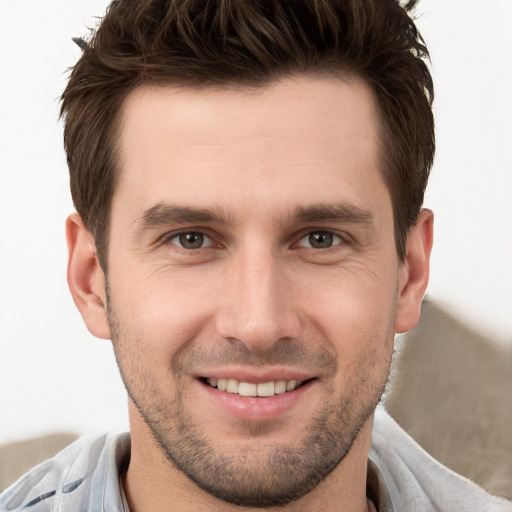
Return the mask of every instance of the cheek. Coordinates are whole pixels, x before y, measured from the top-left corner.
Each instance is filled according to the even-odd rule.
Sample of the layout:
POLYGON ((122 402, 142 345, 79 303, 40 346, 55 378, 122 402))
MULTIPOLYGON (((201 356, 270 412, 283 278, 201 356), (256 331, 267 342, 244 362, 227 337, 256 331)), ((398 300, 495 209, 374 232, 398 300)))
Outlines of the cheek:
MULTIPOLYGON (((157 359, 165 353, 170 355, 178 351, 181 347, 194 339, 205 327, 206 321, 212 314, 216 293, 212 286, 212 280, 201 279, 186 272, 144 269, 134 272, 124 271, 121 265, 109 278, 109 282, 112 308, 121 327, 123 336, 136 341, 137 345, 145 345, 138 350, 153 350, 157 359), (130 276, 128 280, 125 276, 130 276)), ((145 357, 153 356, 148 353, 145 357)))
POLYGON ((397 285, 389 276, 393 273, 379 274, 366 272, 344 272, 339 274, 337 279, 332 276, 323 282, 315 280, 317 286, 309 288, 309 293, 304 294, 305 317, 312 323, 311 328, 317 331, 329 343, 336 354, 337 359, 349 364, 365 353, 377 353, 387 359, 393 348, 397 285))
MULTIPOLYGON (((174 268, 159 264, 154 266, 127 260, 119 261, 109 278, 113 304, 120 323, 130 336, 162 353, 173 354, 196 339, 218 339, 215 323, 216 314, 223 308, 236 308, 236 301, 232 304, 228 292, 231 273, 226 266, 201 266, 185 268, 174 268)), ((334 351, 347 357, 360 350, 368 350, 369 346, 389 339, 389 333, 394 334, 394 306, 396 298, 396 272, 391 272, 392 265, 383 263, 384 259, 381 253, 379 257, 369 258, 364 263, 350 262, 337 268, 309 265, 282 268, 282 285, 274 292, 280 295, 279 302, 302 317, 304 326, 303 341, 312 338, 331 345, 334 351)))

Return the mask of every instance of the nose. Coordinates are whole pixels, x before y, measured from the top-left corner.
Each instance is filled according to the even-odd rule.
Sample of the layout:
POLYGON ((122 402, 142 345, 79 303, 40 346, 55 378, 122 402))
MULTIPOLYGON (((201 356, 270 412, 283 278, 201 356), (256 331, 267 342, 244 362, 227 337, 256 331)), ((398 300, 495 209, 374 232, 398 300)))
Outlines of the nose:
POLYGON ((240 255, 231 263, 223 289, 224 293, 223 307, 218 311, 217 324, 218 333, 222 338, 242 343, 254 351, 264 351, 281 340, 298 338, 300 330, 300 317, 294 305, 289 274, 276 256, 264 251, 246 251, 252 254, 240 255))

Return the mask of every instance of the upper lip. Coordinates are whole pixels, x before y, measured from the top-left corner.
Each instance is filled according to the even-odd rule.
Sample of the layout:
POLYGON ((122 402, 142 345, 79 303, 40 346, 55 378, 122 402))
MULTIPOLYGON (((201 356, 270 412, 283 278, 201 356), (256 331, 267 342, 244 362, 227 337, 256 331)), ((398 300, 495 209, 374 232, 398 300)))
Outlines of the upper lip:
POLYGON ((277 368, 274 367, 266 369, 262 368, 257 370, 253 368, 249 369, 237 368, 218 368, 204 371, 197 374, 197 378, 233 379, 238 381, 257 384, 274 381, 292 381, 290 380, 303 381, 308 380, 314 377, 311 373, 304 371, 295 369, 277 368))

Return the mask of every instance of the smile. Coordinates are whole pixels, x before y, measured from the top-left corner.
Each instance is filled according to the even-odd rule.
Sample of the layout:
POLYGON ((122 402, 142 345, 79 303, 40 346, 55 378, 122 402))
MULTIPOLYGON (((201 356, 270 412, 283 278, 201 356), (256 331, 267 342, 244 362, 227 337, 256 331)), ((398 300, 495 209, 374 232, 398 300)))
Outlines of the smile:
POLYGON ((255 384, 256 383, 242 382, 235 379, 208 378, 204 381, 212 387, 228 393, 249 397, 269 397, 285 393, 294 390, 303 384, 304 381, 292 380, 284 381, 286 380, 272 381, 255 384))

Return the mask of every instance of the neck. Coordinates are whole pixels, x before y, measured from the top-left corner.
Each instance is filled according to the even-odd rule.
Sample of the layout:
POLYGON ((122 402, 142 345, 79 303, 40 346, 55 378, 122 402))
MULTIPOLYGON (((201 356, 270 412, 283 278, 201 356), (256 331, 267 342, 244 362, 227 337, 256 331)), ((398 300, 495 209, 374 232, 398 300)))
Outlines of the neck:
POLYGON ((257 512, 263 510, 285 512, 334 512, 342 510, 353 512, 374 512, 375 508, 366 496, 366 484, 368 451, 370 446, 373 417, 368 420, 360 431, 350 451, 341 463, 312 491, 298 500, 277 508, 246 508, 230 504, 220 500, 201 489, 165 458, 142 419, 138 418, 134 422, 131 414, 132 451, 129 467, 123 479, 123 484, 129 507, 131 512, 147 512, 158 510, 169 512, 179 512, 185 510, 193 510, 197 512, 257 512))

